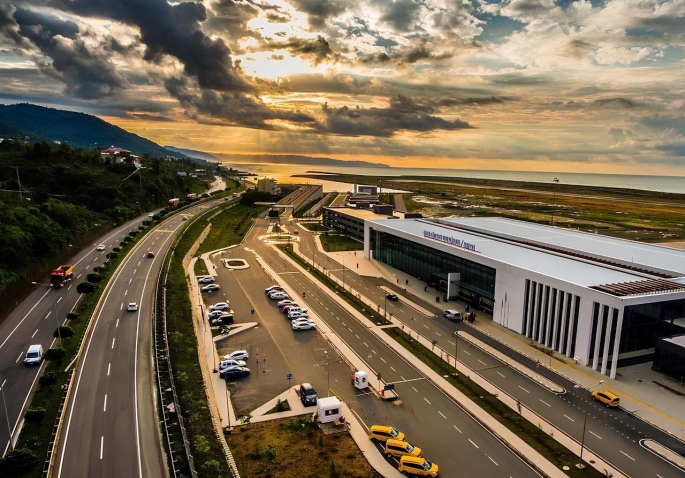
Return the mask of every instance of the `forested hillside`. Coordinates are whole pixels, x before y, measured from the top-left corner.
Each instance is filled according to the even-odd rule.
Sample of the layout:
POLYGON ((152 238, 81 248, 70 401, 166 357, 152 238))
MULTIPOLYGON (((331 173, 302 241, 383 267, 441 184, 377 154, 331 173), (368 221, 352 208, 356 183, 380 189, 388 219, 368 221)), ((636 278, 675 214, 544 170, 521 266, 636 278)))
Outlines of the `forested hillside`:
MULTIPOLYGON (((86 148, 96 148, 103 149, 112 146, 121 147, 141 156, 145 154, 163 157, 170 153, 157 144, 147 139, 124 130, 92 115, 44 107, 26 103, 10 105, 0 105, 0 122, 12 127, 31 133, 41 138, 69 143, 74 146, 86 148)), ((183 156, 180 152, 174 156, 183 156)))
POLYGON ((205 181, 177 175, 178 171, 190 171, 198 166, 188 160, 172 162, 156 158, 142 160, 144 168, 137 171, 131 162, 115 164, 103 162, 97 150, 85 150, 64 144, 58 145, 45 142, 30 144, 5 140, 0 145, 0 292, 25 278, 28 270, 36 271, 36 265, 43 265, 47 270, 56 265, 53 258, 70 250, 68 244, 79 244, 79 239, 135 217, 159 206, 165 206, 170 197, 184 197, 188 192, 204 192, 205 181), (21 185, 21 195, 17 175, 17 169, 21 185))

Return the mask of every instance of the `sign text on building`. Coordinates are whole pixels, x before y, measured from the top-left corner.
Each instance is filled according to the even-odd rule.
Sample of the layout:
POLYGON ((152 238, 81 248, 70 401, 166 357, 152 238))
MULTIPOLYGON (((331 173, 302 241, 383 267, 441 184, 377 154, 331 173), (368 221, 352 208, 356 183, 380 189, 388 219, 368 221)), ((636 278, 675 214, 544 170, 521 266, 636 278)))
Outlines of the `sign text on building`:
POLYGON ((452 236, 449 236, 435 233, 431 231, 424 230, 424 237, 425 237, 442 242, 464 248, 476 252, 476 245, 456 238, 452 236))

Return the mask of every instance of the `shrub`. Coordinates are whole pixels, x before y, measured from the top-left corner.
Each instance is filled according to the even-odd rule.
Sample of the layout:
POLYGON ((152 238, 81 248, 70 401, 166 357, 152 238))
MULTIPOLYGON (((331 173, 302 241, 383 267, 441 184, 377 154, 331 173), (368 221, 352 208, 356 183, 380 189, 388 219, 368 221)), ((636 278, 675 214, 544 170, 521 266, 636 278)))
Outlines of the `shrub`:
POLYGON ((142 225, 137 228, 141 231, 142 231, 146 229, 146 226, 142 225))
POLYGON ((138 231, 132 230, 134 231, 129 232, 129 235, 128 236, 132 238, 138 235, 138 231))
POLYGON ((106 270, 106 268, 102 266, 96 266, 93 268, 93 272, 100 274, 103 274, 106 270))
POLYGON ((51 348, 46 351, 44 355, 44 360, 55 361, 60 361, 64 358, 66 354, 66 350, 62 347, 54 347, 56 348, 51 348))
POLYGON ((95 284, 94 284, 90 282, 86 281, 77 285, 76 290, 78 293, 83 294, 88 294, 94 292, 96 288, 95 284))
POLYGON ((10 451, 4 456, 6 457, 0 459, 0 476, 19 476, 27 473, 34 469, 38 464, 39 462, 38 458, 32 450, 23 448, 10 451))
POLYGON ((130 236, 126 236, 124 239, 125 243, 131 242, 134 239, 130 236))
POLYGON ((55 330, 53 334, 53 337, 58 338, 56 337, 60 337, 63 339, 71 337, 74 335, 74 331, 72 327, 62 325, 55 329, 55 330))
POLYGON ((57 375, 56 373, 51 371, 46 371, 39 379, 39 386, 43 387, 47 387, 51 386, 55 384, 57 380, 57 375))
POLYGON ((92 283, 97 283, 101 282, 102 278, 102 277, 99 273, 93 272, 87 274, 87 281, 91 282, 92 283))
MULTIPOLYGON (((127 242, 125 240, 121 242, 120 243, 120 247, 122 248, 126 246, 127 242)), ((117 252, 119 251, 114 251, 117 252)))
POLYGON ((106 255, 107 259, 116 259, 118 255, 118 253, 116 252, 111 252, 106 255))
POLYGON ((78 319, 79 317, 78 313, 74 312, 69 312, 67 315, 67 319, 70 321, 74 321, 78 319))
POLYGON ((26 422, 33 423, 42 421, 44 417, 45 413, 45 408, 29 408, 25 414, 25 418, 26 422))
MULTIPOLYGON (((121 248, 119 247, 115 247, 111 250, 114 252, 118 252, 117 253, 121 251, 121 248)), ((125 245, 125 243, 121 243, 124 245, 125 245)))

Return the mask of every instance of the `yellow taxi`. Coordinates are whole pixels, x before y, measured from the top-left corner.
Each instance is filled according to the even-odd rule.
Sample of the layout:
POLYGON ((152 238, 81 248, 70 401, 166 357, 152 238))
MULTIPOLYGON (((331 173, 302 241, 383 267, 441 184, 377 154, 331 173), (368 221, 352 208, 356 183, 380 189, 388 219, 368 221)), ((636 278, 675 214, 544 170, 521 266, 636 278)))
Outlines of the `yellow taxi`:
POLYGON ((382 425, 372 425, 369 430, 369 438, 372 440, 376 440, 381 442, 385 442, 389 439, 393 439, 403 441, 405 436, 405 434, 395 429, 394 427, 382 425))
POLYGON ((403 475, 425 476, 432 477, 437 477, 439 473, 439 467, 435 464, 430 462, 424 458, 420 457, 404 456, 400 458, 398 469, 403 475))
POLYGON ((384 453, 389 457, 401 457, 406 455, 418 457, 422 456, 422 451, 420 448, 416 447, 405 441, 398 440, 394 439, 389 439, 385 442, 386 444, 384 453))
POLYGON ((611 392, 604 390, 598 390, 592 392, 592 396, 593 400, 596 400, 604 404, 608 407, 618 407, 620 403, 620 398, 611 392))

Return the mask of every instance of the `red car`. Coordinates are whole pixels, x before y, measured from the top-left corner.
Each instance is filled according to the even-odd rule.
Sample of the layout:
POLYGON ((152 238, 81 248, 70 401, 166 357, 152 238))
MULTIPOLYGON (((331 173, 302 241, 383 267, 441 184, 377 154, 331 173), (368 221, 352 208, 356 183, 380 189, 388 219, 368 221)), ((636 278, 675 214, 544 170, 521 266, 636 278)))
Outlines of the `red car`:
POLYGON ((151 251, 147 253, 147 257, 150 258, 154 258, 155 256, 154 252, 151 252, 151 251))

